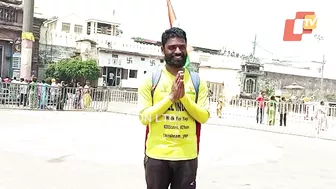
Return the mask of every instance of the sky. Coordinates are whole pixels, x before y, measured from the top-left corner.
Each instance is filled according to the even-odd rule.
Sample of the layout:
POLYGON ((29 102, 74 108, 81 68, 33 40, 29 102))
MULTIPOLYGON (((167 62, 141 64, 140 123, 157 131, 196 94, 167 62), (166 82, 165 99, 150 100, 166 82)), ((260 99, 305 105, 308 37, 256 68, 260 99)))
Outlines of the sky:
MULTIPOLYGON (((257 35, 257 41, 259 45, 256 50, 256 56, 267 59, 271 58, 286 59, 294 61, 298 61, 297 64, 304 61, 321 61, 324 53, 327 62, 326 69, 331 68, 335 68, 336 57, 332 57, 332 44, 336 44, 336 24, 334 24, 336 17, 332 12, 333 10, 332 1, 322 0, 318 1, 308 0, 284 0, 280 1, 254 0, 236 0, 232 1, 210 0, 171 0, 178 20, 181 26, 187 33, 189 45, 217 49, 226 47, 228 49, 243 53, 251 53, 254 35, 257 35), (283 42, 283 35, 285 20, 294 18, 297 11, 315 11, 317 18, 317 29, 313 31, 313 34, 303 36, 303 40, 299 42, 283 42), (319 42, 314 38, 314 34, 322 35, 325 39, 319 42)), ((121 27, 126 37, 141 37, 154 40, 159 40, 162 33, 165 29, 169 28, 166 0, 95 0, 94 3, 84 3, 90 1, 76 0, 35 0, 35 4, 45 16, 64 16, 74 13, 83 18, 93 17, 108 20, 112 20, 112 10, 116 10, 116 14, 118 21, 122 24, 121 27)))

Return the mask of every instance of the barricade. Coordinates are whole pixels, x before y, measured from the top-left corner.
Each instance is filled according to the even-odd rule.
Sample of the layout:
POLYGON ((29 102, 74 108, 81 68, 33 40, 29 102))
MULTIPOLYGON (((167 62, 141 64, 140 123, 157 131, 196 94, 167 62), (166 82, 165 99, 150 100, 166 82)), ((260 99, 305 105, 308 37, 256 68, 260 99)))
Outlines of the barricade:
MULTIPOLYGON (((270 101, 262 103, 262 105, 254 100, 246 100, 239 99, 220 103, 217 101, 209 99, 209 109, 211 113, 211 117, 207 123, 211 124, 243 128, 266 131, 270 132, 288 134, 301 136, 327 139, 332 140, 336 140, 336 129, 334 125, 336 125, 336 111, 335 107, 330 107, 327 103, 323 106, 317 102, 313 103, 294 103, 277 101, 271 102, 270 101), (257 123, 257 117, 259 118, 257 123)), ((114 90, 114 99, 109 104, 108 111, 119 113, 138 115, 137 105, 136 92, 122 91, 118 91, 114 90)))
MULTIPOLYGON (((287 134, 321 138, 325 139, 336 140, 336 108, 328 104, 320 105, 319 102, 303 103, 279 102, 279 101, 259 103, 254 100, 245 100, 240 99, 228 101, 221 101, 209 99, 209 110, 211 113, 211 117, 207 123, 211 124, 259 130, 287 134)), ((3 84, 1 89, 0 98, 0 108, 13 109, 60 110, 95 111, 107 111, 117 113, 136 115, 138 114, 137 104, 138 102, 138 96, 137 92, 117 89, 110 89, 102 87, 85 89, 81 87, 67 87, 43 85, 36 85, 34 90, 32 85, 12 84, 3 84)))
POLYGON ((265 131, 311 137, 316 137, 325 139, 336 140, 336 127, 335 129, 336 121, 336 109, 327 103, 323 106, 318 103, 320 102, 310 103, 294 103, 277 101, 260 103, 256 102, 256 100, 246 100, 239 99, 230 101, 212 103, 210 106, 210 110, 213 119, 208 122, 220 125, 224 125, 265 131))
POLYGON ((106 88, 92 88, 74 87, 60 86, 62 85, 53 86, 45 84, 30 84, 2 83, 0 90, 0 108, 7 109, 20 109, 43 110, 74 110, 97 111, 108 111, 108 104, 111 98, 110 90, 106 88))

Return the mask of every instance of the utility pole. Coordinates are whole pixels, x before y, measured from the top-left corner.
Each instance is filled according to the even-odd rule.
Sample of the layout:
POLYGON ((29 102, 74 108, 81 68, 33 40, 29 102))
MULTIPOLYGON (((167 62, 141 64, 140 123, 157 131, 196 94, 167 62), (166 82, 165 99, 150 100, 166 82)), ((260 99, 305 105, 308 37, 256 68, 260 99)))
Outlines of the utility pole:
POLYGON ((324 89, 323 88, 324 73, 325 59, 325 55, 323 55, 322 63, 321 70, 321 79, 320 83, 321 81, 320 86, 320 90, 322 94, 324 89))
POLYGON ((257 36, 255 33, 255 37, 253 43, 252 41, 253 45, 253 52, 252 53, 253 57, 255 57, 255 53, 257 44, 257 36))
MULTIPOLYGON (((312 62, 321 64, 321 71, 320 86, 320 90, 321 100, 323 100, 324 96, 323 92, 324 88, 323 89, 324 77, 324 68, 326 61, 325 59, 325 55, 323 54, 322 62, 316 61, 312 61, 312 62)), ((314 37, 318 40, 318 44, 319 44, 321 43, 319 42, 324 40, 324 37, 320 35, 315 34, 314 37)))
POLYGON ((20 77, 23 78, 27 79, 31 77, 32 58, 33 44, 35 40, 34 38, 33 31, 33 27, 34 7, 34 0, 24 0, 23 3, 24 7, 23 8, 23 23, 21 41, 22 39, 21 46, 21 62, 20 73, 20 77))
POLYGON ((326 63, 325 56, 326 55, 323 55, 322 62, 320 61, 313 61, 311 62, 321 64, 321 73, 320 84, 320 88, 321 100, 322 100, 324 95, 323 94, 323 90, 324 90, 323 86, 324 80, 324 67, 326 63))

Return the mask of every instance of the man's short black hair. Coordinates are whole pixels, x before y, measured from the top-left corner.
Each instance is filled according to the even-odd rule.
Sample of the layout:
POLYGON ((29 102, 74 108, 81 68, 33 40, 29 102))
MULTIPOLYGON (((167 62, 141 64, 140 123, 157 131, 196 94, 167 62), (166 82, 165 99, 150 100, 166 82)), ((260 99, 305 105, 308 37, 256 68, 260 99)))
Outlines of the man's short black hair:
POLYGON ((171 28, 164 31, 166 32, 163 32, 161 40, 162 44, 162 46, 166 46, 165 45, 170 38, 176 37, 183 38, 187 43, 187 39, 186 32, 180 28, 174 27, 171 28))

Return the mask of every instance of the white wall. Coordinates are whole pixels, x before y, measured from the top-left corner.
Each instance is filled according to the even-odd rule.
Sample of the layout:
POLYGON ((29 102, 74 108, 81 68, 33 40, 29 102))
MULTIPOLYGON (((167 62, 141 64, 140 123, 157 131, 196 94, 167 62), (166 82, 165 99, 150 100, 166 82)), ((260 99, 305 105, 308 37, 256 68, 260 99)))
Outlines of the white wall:
POLYGON ((156 58, 154 58, 142 57, 146 59, 143 61, 141 60, 142 56, 129 55, 114 53, 113 54, 119 55, 118 56, 118 64, 113 64, 112 57, 112 53, 101 52, 99 52, 98 55, 98 65, 101 67, 107 66, 108 67, 118 67, 128 69, 142 69, 148 71, 149 71, 153 70, 156 66, 161 65, 163 64, 161 62, 160 64, 160 59, 156 58), (129 62, 127 61, 130 57, 132 59, 131 63, 127 63, 129 62), (150 62, 154 60, 155 65, 152 66, 150 62))
POLYGON ((71 24, 70 29, 70 33, 75 33, 74 30, 74 26, 77 25, 82 25, 83 27, 83 33, 86 33, 87 26, 86 25, 86 21, 83 19, 78 17, 74 14, 71 14, 71 15, 64 17, 58 19, 57 22, 56 27, 56 31, 62 31, 62 23, 69 23, 71 24))
MULTIPOLYGON (((316 67, 312 67, 310 70, 297 68, 286 66, 277 65, 271 64, 264 64, 264 71, 278 73, 293 75, 303 76, 312 77, 317 77, 317 78, 321 77, 321 73, 319 73, 319 69, 316 67)), ((336 77, 334 76, 333 78, 335 79, 336 77)))
POLYGON ((156 56, 161 56, 162 54, 160 47, 152 45, 140 44, 135 42, 131 39, 127 39, 119 37, 97 34, 88 35, 84 34, 67 33, 59 31, 47 31, 44 27, 41 31, 41 35, 40 44, 46 44, 58 46, 76 47, 76 40, 88 39, 97 42, 99 47, 110 48, 125 51, 134 52, 156 56), (110 43, 111 47, 108 46, 108 43, 110 43), (47 37, 45 37, 46 35, 47 33, 47 37))
POLYGON ((138 70, 137 77, 138 78, 129 78, 126 80, 122 80, 122 87, 124 87, 137 88, 140 84, 141 81, 144 77, 144 72, 150 72, 157 68, 159 66, 165 65, 163 64, 165 63, 160 63, 160 59, 156 58, 154 58, 142 57, 146 60, 142 61, 140 56, 128 55, 113 53, 118 55, 118 59, 114 58, 112 58, 112 53, 100 52, 98 54, 98 66, 103 67, 116 67, 121 68, 128 69, 128 73, 131 70, 138 70), (132 62, 128 64, 128 58, 132 58, 132 62), (154 66, 151 65, 150 61, 152 61, 156 62, 154 66))
MULTIPOLYGON (((208 56, 207 60, 201 60, 201 67, 208 67, 221 69, 222 68, 226 69, 239 70, 241 69, 242 61, 240 58, 229 57, 225 56, 217 55, 212 55, 208 56)), ((199 55, 202 56, 203 53, 199 55)))
POLYGON ((212 68, 200 67, 199 73, 201 78, 209 82, 220 83, 224 83, 224 90, 227 99, 230 99, 235 96, 240 94, 240 74, 238 70, 228 69, 223 69, 225 68, 220 69, 216 68, 212 68))

